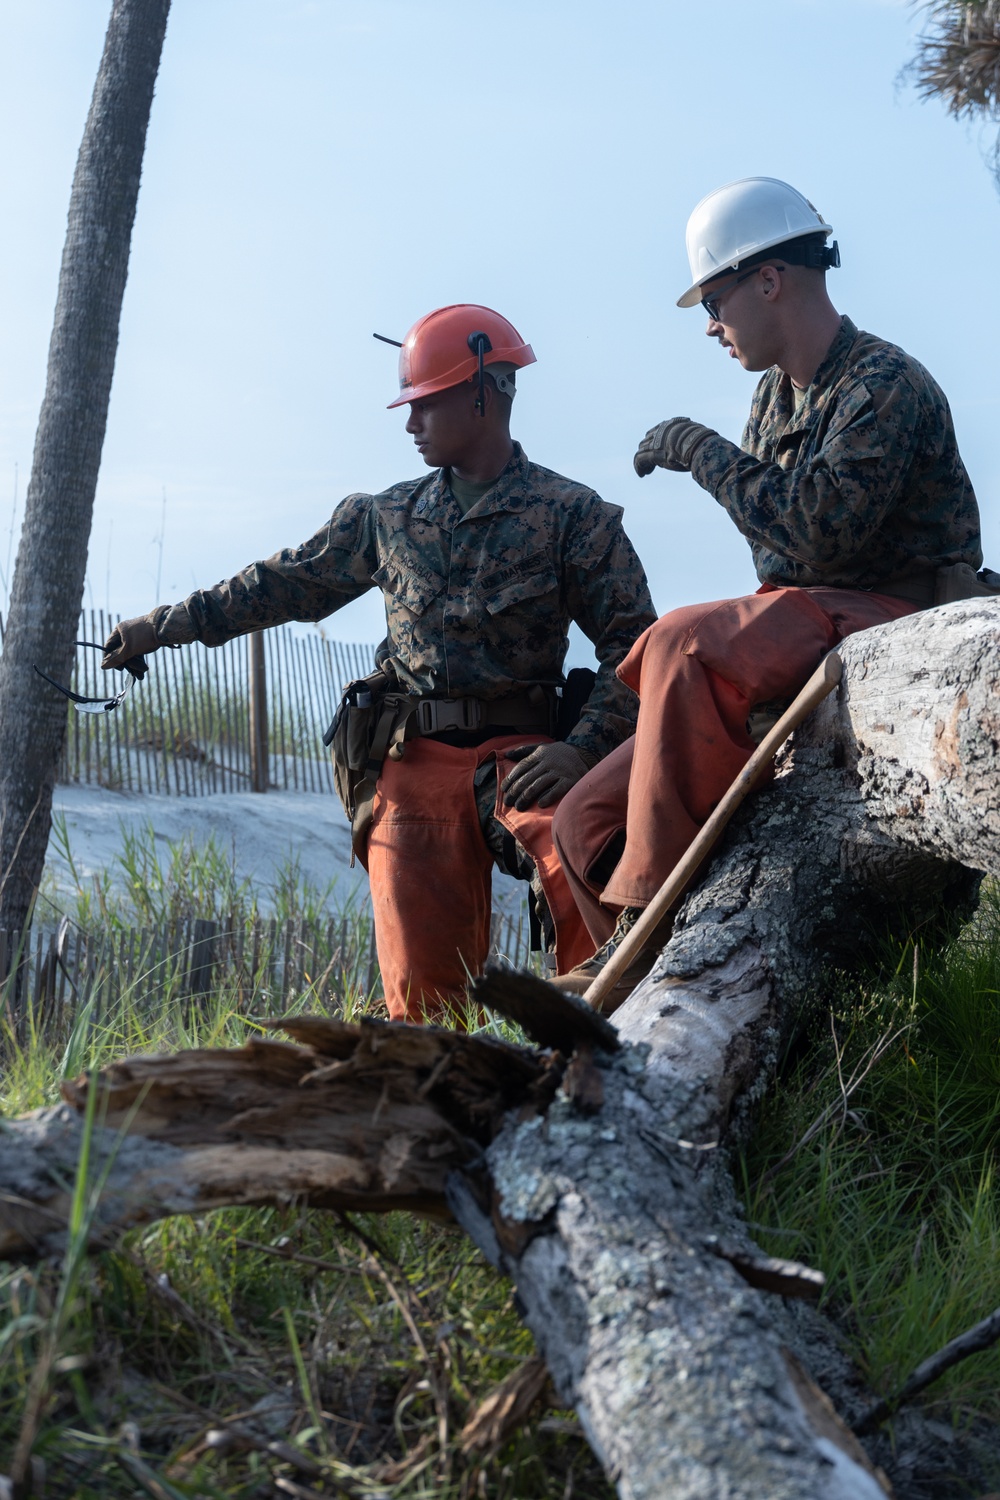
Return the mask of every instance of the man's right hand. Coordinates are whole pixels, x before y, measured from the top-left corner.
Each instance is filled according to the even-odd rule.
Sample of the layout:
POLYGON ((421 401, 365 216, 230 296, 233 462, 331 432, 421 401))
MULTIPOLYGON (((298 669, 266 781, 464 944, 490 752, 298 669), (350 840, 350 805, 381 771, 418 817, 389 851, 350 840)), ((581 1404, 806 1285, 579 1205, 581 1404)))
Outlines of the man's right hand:
POLYGON ((139 681, 145 676, 148 669, 144 656, 159 649, 162 643, 158 640, 152 618, 148 615, 119 622, 106 640, 101 665, 104 670, 120 668, 128 671, 139 681))
POLYGON ((707 437, 719 435, 713 430, 686 417, 677 417, 662 422, 648 431, 640 443, 633 460, 634 468, 639 477, 645 477, 657 466, 676 472, 689 472, 695 451, 707 437))

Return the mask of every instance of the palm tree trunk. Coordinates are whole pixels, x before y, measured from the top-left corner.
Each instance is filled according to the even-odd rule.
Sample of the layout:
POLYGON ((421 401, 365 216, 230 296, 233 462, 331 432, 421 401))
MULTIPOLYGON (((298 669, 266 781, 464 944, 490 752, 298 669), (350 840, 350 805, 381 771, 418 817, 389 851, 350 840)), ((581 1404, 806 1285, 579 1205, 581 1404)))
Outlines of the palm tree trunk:
POLYGON ((27 920, 41 876, 50 826, 52 789, 66 727, 66 702, 32 673, 33 663, 68 682, 83 591, 94 498, 105 431, 145 140, 170 0, 114 0, 105 45, 73 181, 43 402, 41 409, 0 668, 0 930, 19 929, 27 920))

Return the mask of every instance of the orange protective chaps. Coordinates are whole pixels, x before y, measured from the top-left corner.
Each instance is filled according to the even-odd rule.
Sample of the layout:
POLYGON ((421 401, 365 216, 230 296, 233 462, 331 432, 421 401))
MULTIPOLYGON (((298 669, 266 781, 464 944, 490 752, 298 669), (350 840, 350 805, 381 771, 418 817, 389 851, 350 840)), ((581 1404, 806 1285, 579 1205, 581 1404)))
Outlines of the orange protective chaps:
POLYGON ((476 769, 491 757, 496 757, 499 779, 495 815, 534 860, 556 929, 557 963, 572 968, 595 949, 556 859, 551 839, 552 807, 517 812, 500 804, 499 784, 513 764, 503 761, 504 750, 526 742, 523 734, 497 736, 478 746, 466 749, 422 737, 407 742, 402 760, 385 760, 376 795, 367 853, 379 963, 389 1015, 396 1020, 435 1020, 461 1009, 468 978, 482 972, 490 944, 492 857, 481 830, 474 786, 476 769))
POLYGON ((554 825, 554 841, 569 884, 596 943, 610 937, 616 910, 647 905, 756 747, 744 727, 754 704, 795 696, 824 655, 847 635, 912 613, 915 606, 895 598, 850 590, 764 587, 754 595, 678 609, 662 617, 639 638, 617 672, 641 697, 636 735, 593 768, 560 802, 554 825), (624 850, 605 885, 608 865, 624 833, 624 850))

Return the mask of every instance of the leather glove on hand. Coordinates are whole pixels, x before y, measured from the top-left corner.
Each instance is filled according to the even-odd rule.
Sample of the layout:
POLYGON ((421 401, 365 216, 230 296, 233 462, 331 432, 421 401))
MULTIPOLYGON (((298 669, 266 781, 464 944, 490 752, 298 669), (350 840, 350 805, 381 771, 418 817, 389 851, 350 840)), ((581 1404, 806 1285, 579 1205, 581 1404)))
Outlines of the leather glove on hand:
POLYGON ((635 471, 642 478, 658 466, 672 471, 689 472, 695 451, 705 438, 718 435, 714 430, 683 416, 661 422, 648 431, 639 445, 633 460, 635 471))
POLYGON ((148 615, 120 622, 106 639, 101 665, 104 670, 123 668, 139 681, 145 676, 148 669, 144 656, 159 649, 162 643, 157 639, 155 626, 152 617, 148 615))
POLYGON ((562 741, 531 746, 525 745, 503 752, 506 758, 520 762, 504 779, 501 790, 505 804, 521 811, 536 803, 543 808, 555 804, 591 767, 597 759, 562 741))

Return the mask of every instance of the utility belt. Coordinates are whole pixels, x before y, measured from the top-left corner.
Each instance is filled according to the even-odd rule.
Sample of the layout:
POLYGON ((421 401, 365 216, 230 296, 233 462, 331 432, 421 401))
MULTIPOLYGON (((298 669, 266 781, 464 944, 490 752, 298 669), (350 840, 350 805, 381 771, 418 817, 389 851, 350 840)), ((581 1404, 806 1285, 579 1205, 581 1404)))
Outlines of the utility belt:
POLYGON ((406 741, 421 735, 430 737, 456 731, 466 734, 488 731, 550 736, 556 732, 559 701, 553 687, 537 684, 520 693, 493 700, 412 695, 402 690, 394 676, 381 669, 348 685, 333 721, 322 740, 331 749, 336 789, 352 826, 352 855, 363 855, 372 820, 375 792, 385 759, 401 759, 406 741))
POLYGON ((558 701, 553 690, 535 684, 525 692, 494 700, 487 700, 471 697, 457 698, 422 697, 411 700, 415 705, 410 734, 430 736, 456 730, 466 733, 492 729, 553 735, 558 701))
POLYGON ((916 567, 882 581, 869 591, 902 599, 922 609, 971 598, 1000 595, 1000 575, 989 568, 983 568, 977 572, 968 563, 957 563, 952 565, 916 567))

